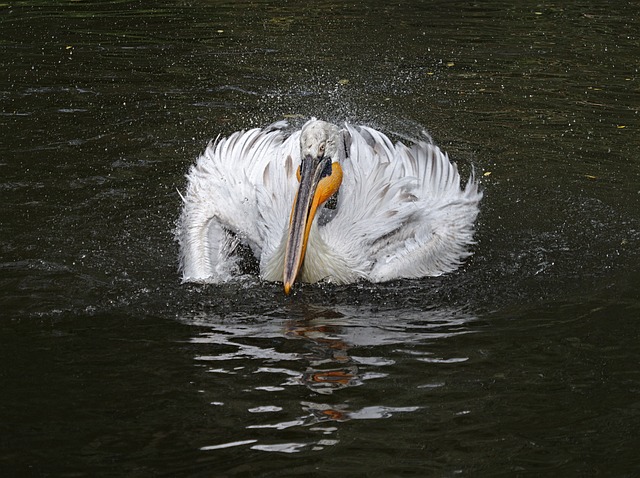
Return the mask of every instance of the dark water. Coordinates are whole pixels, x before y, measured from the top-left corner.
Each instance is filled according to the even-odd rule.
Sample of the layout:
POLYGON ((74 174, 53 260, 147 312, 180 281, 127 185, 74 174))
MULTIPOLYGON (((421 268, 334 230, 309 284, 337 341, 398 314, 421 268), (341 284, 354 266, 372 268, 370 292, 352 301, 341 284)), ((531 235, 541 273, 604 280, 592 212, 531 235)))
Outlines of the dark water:
POLYGON ((425 2, 20 1, 0 3, 1 98, 0 197, 0 476, 387 476, 637 476, 640 472, 640 132, 640 3, 631 2, 447 2, 425 2), (222 286, 180 284, 173 232, 186 170, 211 137, 285 118, 295 123, 310 116, 367 123, 403 139, 425 127, 466 173, 474 166, 485 190, 473 258, 460 271, 440 278, 346 287, 305 286, 286 299, 279 286, 248 278, 222 286))

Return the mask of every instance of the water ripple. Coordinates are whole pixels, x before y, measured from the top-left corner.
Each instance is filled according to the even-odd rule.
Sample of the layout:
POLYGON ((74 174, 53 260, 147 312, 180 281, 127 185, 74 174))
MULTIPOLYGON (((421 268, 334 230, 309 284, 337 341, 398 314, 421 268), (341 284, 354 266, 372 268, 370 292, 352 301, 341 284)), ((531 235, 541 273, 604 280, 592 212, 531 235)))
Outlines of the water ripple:
POLYGON ((204 392, 212 395, 225 415, 237 415, 235 422, 244 424, 242 429, 229 430, 234 440, 200 447, 205 451, 248 445, 254 450, 281 453, 321 450, 340 442, 338 433, 342 423, 361 420, 385 420, 417 413, 427 408, 424 396, 442 387, 442 383, 426 383, 409 390, 399 389, 393 384, 407 380, 406 363, 454 367, 470 358, 443 354, 443 348, 432 349, 441 341, 473 332, 474 316, 459 310, 377 310, 355 307, 307 307, 286 308, 263 315, 223 317, 201 313, 181 318, 194 327, 198 334, 189 341, 195 346, 194 363, 216 377, 215 381, 204 385, 204 392))

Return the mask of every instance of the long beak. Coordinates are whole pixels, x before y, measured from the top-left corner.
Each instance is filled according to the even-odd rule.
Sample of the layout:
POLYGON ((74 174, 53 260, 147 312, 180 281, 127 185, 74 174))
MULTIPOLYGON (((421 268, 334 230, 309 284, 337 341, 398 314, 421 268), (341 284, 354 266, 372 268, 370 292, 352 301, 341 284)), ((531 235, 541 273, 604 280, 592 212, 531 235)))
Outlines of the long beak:
POLYGON ((291 215, 288 239, 286 247, 283 279, 285 295, 289 293, 304 260, 309 233, 316 211, 321 202, 316 193, 326 163, 331 158, 323 158, 319 159, 308 156, 302 161, 300 175, 300 185, 294 203, 291 215))

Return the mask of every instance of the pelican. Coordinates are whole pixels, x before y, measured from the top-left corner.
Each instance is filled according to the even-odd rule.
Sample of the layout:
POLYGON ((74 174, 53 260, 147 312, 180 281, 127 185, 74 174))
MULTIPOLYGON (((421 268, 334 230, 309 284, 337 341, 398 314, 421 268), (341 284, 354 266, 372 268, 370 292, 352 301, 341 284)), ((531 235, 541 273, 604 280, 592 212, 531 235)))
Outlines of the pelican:
POLYGON ((455 270, 470 255, 469 246, 473 244, 473 228, 482 194, 472 172, 463 188, 456 165, 432 141, 418 140, 408 146, 400 142, 394 145, 386 135, 370 127, 345 123, 343 127, 313 118, 299 130, 288 134, 286 121, 281 121, 266 127, 237 132, 211 142, 187 174, 186 194, 182 195, 183 207, 176 230, 183 281, 215 283, 229 281, 239 274, 238 245, 247 246, 259 262, 259 274, 262 280, 282 282, 285 294, 289 294, 295 281, 347 284, 362 280, 382 282, 394 279, 436 276, 455 270), (327 201, 337 195, 334 208, 327 207, 327 201))

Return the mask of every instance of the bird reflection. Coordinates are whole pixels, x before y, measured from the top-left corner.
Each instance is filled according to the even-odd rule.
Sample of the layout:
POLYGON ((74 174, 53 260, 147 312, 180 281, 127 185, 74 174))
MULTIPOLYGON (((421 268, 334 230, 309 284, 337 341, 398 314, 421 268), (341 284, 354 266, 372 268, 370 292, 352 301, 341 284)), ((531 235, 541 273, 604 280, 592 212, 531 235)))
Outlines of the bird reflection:
MULTIPOLYGON (((341 323, 350 324, 345 316, 332 309, 308 307, 304 310, 304 318, 287 321, 284 334, 288 339, 304 341, 304 348, 309 351, 303 356, 309 364, 298 380, 310 390, 319 394, 328 395, 346 388, 363 385, 366 378, 383 377, 387 374, 372 374, 361 371, 356 360, 348 354, 356 345, 346 340, 348 334, 346 330, 354 327, 344 327, 341 323)), ((373 406, 353 411, 347 403, 320 403, 309 401, 301 401, 302 410, 310 414, 307 421, 310 425, 314 422, 344 422, 354 419, 366 419, 387 418, 398 412, 412 412, 421 407, 395 407, 373 406)), ((371 360, 381 365, 388 365, 395 362, 376 358, 371 360)))
POLYGON ((423 407, 422 403, 406 402, 407 396, 382 395, 383 403, 367 399, 366 393, 349 391, 358 388, 380 389, 371 380, 388 380, 389 375, 394 373, 396 360, 409 361, 416 363, 458 363, 466 358, 434 358, 428 342, 471 332, 468 323, 474 318, 459 311, 446 310, 434 311, 407 310, 377 311, 354 307, 324 307, 291 303, 286 309, 281 309, 259 317, 222 317, 203 314, 189 317, 187 321, 194 326, 202 327, 198 336, 191 340, 205 352, 195 356, 198 363, 206 367, 205 391, 211 405, 224 408, 221 414, 234 428, 226 433, 232 438, 227 442, 213 441, 202 449, 212 450, 224 447, 249 445, 256 450, 297 452, 306 449, 317 450, 337 443, 338 423, 354 420, 386 419, 400 413, 412 413, 423 407), (292 442, 290 436, 294 431, 307 437, 292 442), (355 393, 365 405, 353 406, 355 393))
POLYGON ((350 345, 341 338, 341 326, 337 325, 318 324, 313 321, 325 316, 325 312, 321 311, 315 312, 304 320, 295 320, 287 323, 285 334, 287 338, 306 341, 305 348, 310 351, 304 356, 308 361, 309 365, 301 377, 301 382, 311 390, 321 394, 330 394, 335 391, 347 387, 361 385, 362 381, 359 375, 358 367, 348 355, 350 345))

